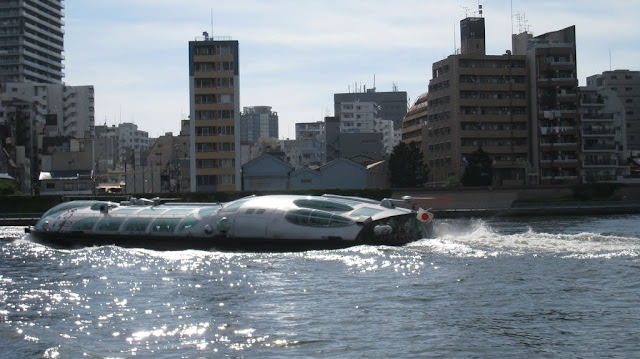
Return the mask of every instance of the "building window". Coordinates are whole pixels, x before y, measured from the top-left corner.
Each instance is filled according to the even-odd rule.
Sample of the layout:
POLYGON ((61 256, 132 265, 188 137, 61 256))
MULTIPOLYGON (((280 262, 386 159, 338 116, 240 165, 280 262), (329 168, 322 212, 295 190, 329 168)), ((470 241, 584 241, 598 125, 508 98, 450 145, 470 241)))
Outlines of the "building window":
POLYGON ((221 168, 235 168, 235 160, 233 159, 221 159, 220 161, 219 159, 220 167, 221 168))
POLYGON ((196 167, 199 168, 216 168, 216 160, 214 159, 197 159, 196 162, 196 167))
POLYGON ((206 186, 215 185, 216 183, 216 176, 214 175, 197 175, 196 178, 196 182, 198 186, 206 186))
POLYGON ((216 150, 216 144, 214 143, 196 143, 196 152, 215 152, 216 150))
POLYGON ((220 96, 219 94, 219 99, 220 103, 233 103, 233 101, 234 99, 232 94, 221 94, 220 96))
POLYGON ((212 125, 211 127, 196 127, 196 136, 214 136, 215 134, 215 129, 212 125))
POLYGON ((218 178, 220 179, 220 184, 225 185, 234 185, 235 183, 235 176, 233 175, 222 175, 218 178))

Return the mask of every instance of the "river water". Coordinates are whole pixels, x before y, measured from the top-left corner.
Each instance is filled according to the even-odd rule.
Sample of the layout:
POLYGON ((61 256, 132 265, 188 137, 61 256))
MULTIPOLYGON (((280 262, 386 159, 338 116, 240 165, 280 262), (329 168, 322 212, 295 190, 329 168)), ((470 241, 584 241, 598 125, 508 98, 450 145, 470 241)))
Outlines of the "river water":
POLYGON ((425 239, 403 247, 362 246, 339 250, 288 253, 236 253, 212 251, 163 252, 140 249, 124 249, 110 246, 69 250, 53 249, 30 241, 19 227, 0 227, 0 352, 3 358, 204 358, 215 357, 242 358, 391 358, 511 357, 640 358, 640 216, 607 216, 603 217, 555 217, 523 219, 441 220, 436 224, 437 238, 425 239))

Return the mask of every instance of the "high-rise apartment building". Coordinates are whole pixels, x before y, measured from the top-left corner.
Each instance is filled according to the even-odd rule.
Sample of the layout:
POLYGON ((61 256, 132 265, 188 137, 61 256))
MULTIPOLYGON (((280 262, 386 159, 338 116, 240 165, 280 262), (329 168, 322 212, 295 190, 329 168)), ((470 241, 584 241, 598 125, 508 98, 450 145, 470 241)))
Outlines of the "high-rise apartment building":
POLYGON ((578 88, 576 53, 575 26, 533 37, 526 32, 513 36, 513 50, 515 55, 526 55, 529 72, 529 94, 530 121, 532 138, 531 145, 532 163, 534 167, 531 182, 538 184, 575 184, 580 182, 580 137, 579 133, 578 88))
POLYGON ((465 18, 461 23, 463 46, 461 52, 434 63, 427 96, 426 119, 422 146, 427 165, 430 169, 430 181, 437 183, 446 181, 450 177, 462 178, 470 154, 480 149, 489 154, 493 160, 493 185, 518 185, 527 183, 527 175, 530 170, 529 158, 530 154, 528 126, 527 95, 527 74, 525 56, 512 55, 509 51, 503 55, 485 55, 484 50, 484 22, 477 18, 465 18))
POLYGON ((239 42, 227 39, 213 39, 204 33, 204 38, 189 42, 190 131, 191 191, 228 191, 241 189, 240 172, 241 165, 239 89, 239 42))
POLYGON ((271 106, 253 106, 249 107, 244 107, 240 119, 240 139, 242 144, 256 144, 261 137, 267 137, 278 138, 278 120, 279 120, 277 112, 273 111, 271 106))
POLYGON ((63 7, 62 0, 1 0, 0 5, 0 18, 2 22, 0 29, 0 83, 15 82, 60 83, 63 77, 63 17, 63 7))
POLYGON ((636 157, 640 157, 640 71, 617 70, 607 71, 600 74, 587 77, 587 86, 591 88, 602 89, 608 89, 614 92, 620 99, 624 107, 626 140, 627 149, 630 151, 632 156, 636 157))
POLYGON ((594 182, 605 182, 619 181, 630 174, 630 168, 627 162, 624 119, 624 107, 622 102, 615 92, 606 88, 599 89, 594 87, 580 87, 579 92, 580 103, 581 157, 581 179, 583 183, 594 182))

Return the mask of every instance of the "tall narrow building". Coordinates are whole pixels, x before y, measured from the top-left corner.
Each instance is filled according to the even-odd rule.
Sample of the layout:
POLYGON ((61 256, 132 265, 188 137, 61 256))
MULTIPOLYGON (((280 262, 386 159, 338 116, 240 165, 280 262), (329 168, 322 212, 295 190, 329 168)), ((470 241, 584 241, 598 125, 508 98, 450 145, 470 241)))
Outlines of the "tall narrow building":
POLYGON ((530 170, 529 135, 527 128, 527 76, 525 56, 512 55, 509 51, 503 55, 486 55, 484 45, 484 18, 468 18, 461 21, 462 52, 448 57, 433 64, 428 94, 423 132, 423 150, 430 172, 430 182, 442 183, 451 178, 463 178, 469 155, 481 149, 493 159, 493 173, 492 184, 498 186, 528 184, 527 174, 530 170))
POLYGON ((534 167, 532 183, 543 184, 562 184, 567 185, 580 183, 580 136, 578 103, 579 105, 576 53, 575 25, 560 30, 533 37, 526 32, 513 36, 513 44, 514 54, 527 56, 527 64, 529 69, 530 119, 532 138, 531 144, 532 162, 534 167))
POLYGON ((0 34, 0 83, 15 82, 54 83, 61 83, 63 76, 63 11, 63 0, 25 0, 15 1, 1 0, 0 5, 0 16, 2 23, 0 34))
POLYGON ((204 33, 202 39, 189 42, 189 78, 190 100, 190 151, 191 191, 232 191, 241 189, 240 170, 240 150, 239 61, 239 46, 238 41, 227 39, 215 39, 204 33))

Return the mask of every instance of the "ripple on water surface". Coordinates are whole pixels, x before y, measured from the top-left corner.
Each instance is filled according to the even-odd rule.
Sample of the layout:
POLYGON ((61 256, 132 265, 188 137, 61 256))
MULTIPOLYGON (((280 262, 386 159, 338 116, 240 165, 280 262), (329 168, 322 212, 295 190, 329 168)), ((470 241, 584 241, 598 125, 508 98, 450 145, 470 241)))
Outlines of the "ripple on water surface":
POLYGON ((622 355, 630 353, 640 319, 636 304, 639 236, 628 227, 638 221, 637 217, 613 217, 610 223, 599 219, 597 224, 581 219, 569 219, 555 227, 544 221, 515 222, 494 220, 440 221, 436 239, 425 239, 403 247, 361 246, 341 250, 286 253, 243 253, 208 251, 164 252, 108 246, 68 250, 54 249, 23 239, 21 227, 0 227, 0 343, 16 356, 73 357, 192 357, 217 355, 258 357, 278 353, 295 356, 338 357, 417 357, 426 352, 446 357, 497 354, 512 356, 569 352, 587 355, 606 353, 607 346, 616 345, 622 355), (586 329, 609 342, 596 342, 586 329))

